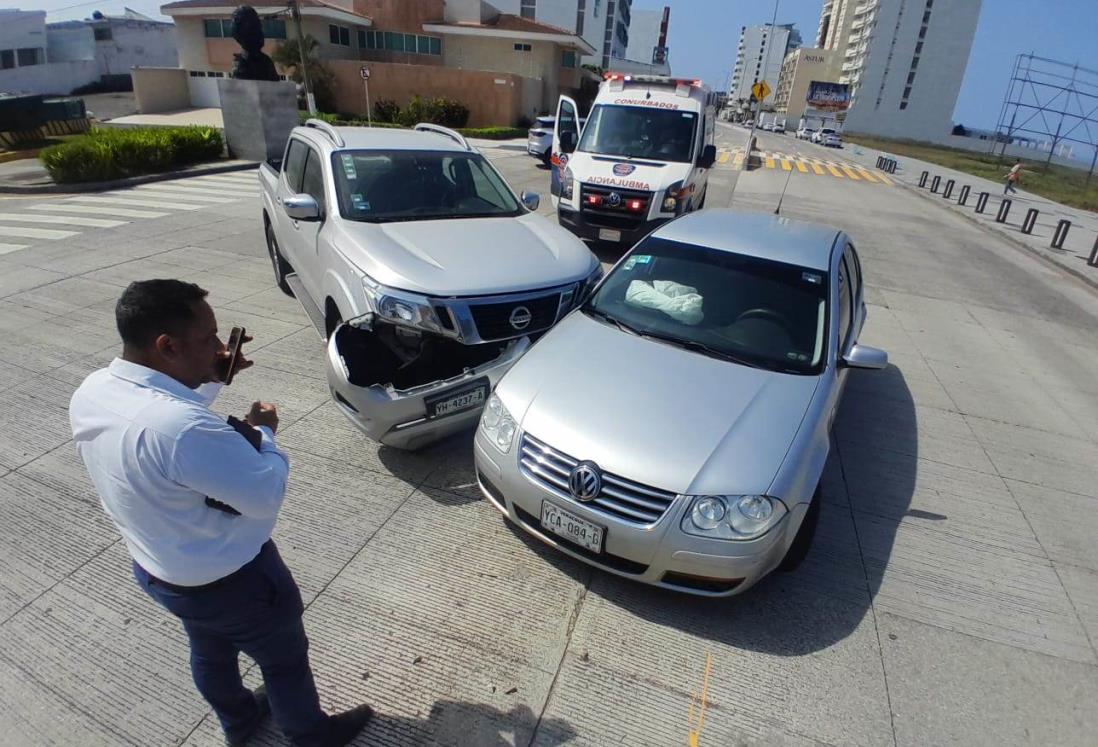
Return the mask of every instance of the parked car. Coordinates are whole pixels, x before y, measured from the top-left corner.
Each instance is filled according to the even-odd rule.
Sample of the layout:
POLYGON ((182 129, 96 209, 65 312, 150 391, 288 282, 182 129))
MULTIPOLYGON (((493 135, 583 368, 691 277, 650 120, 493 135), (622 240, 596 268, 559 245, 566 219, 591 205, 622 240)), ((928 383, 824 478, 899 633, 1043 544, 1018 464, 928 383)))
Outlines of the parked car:
POLYGON ((765 122, 760 125, 758 129, 770 132, 774 131, 774 122, 765 122))
POLYGON ((525 531, 574 558, 610 572, 650 584, 701 595, 722 596, 743 592, 774 569, 794 569, 808 551, 821 509, 820 480, 830 449, 829 434, 850 368, 883 368, 888 354, 857 343, 866 317, 861 264, 848 236, 835 229, 772 215, 712 209, 688 215, 658 228, 625 255, 582 305, 551 330, 504 376, 489 399, 475 437, 475 459, 479 488, 494 506, 525 531))
POLYGON ((814 129, 802 126, 796 131, 796 135, 797 139, 806 140, 812 140, 814 133, 814 129))
POLYGON ((771 128, 771 131, 777 134, 785 134, 786 130, 784 122, 774 122, 771 128))
POLYGON ((819 144, 823 144, 824 137, 827 135, 833 135, 837 134, 836 130, 832 128, 821 128, 813 133, 812 138, 812 142, 819 144))
POLYGON ((474 424, 491 388, 537 337, 563 316, 601 275, 601 265, 584 244, 554 222, 534 213, 540 200, 535 193, 517 197, 496 170, 456 132, 433 125, 419 125, 413 130, 334 127, 316 119, 292 130, 282 162, 260 166, 263 226, 276 280, 283 291, 295 295, 318 330, 328 338, 326 360, 328 383, 337 408, 371 438, 394 447, 413 449, 474 424))
POLYGON ((825 133, 821 138, 820 143, 826 147, 833 147, 842 148, 842 140, 840 135, 836 132, 825 133))
POLYGON ((549 165, 551 156, 553 131, 555 126, 555 116, 543 116, 536 118, 534 125, 528 130, 528 138, 527 151, 529 155, 539 158, 545 165, 549 165))

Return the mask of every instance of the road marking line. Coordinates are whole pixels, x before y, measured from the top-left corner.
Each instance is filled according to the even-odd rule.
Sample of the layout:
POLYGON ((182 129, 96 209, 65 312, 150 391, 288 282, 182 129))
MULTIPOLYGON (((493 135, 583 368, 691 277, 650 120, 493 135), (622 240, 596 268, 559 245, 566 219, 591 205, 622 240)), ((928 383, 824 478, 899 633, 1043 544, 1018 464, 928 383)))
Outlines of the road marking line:
POLYGON ((42 211, 84 213, 98 215, 102 214, 117 215, 134 218, 157 218, 169 215, 169 213, 114 207, 107 205, 93 207, 93 206, 59 203, 30 206, 29 209, 42 211))
POLYGON ((700 699, 696 694, 692 694, 688 718, 689 727, 688 734, 688 747, 698 747, 701 733, 704 726, 704 720, 708 697, 708 687, 711 668, 711 653, 707 652, 700 699), (695 704, 697 704, 697 711, 698 715, 696 729, 694 725, 695 704))
POLYGON ((67 238, 78 234, 80 232, 27 227, 5 226, 0 226, 0 236, 53 240, 67 238))
POLYGON ((66 224, 84 227, 107 228, 116 227, 127 223, 130 221, 97 219, 80 216, 65 216, 41 215, 14 213, 0 213, 0 220, 30 223, 59 224, 66 224))
POLYGON ((844 178, 844 175, 833 165, 829 163, 825 165, 832 175, 838 178, 844 178))
POLYGON ((225 193, 210 189, 201 190, 189 188, 171 187, 151 187, 140 187, 123 194, 142 195, 166 199, 171 198, 212 203, 219 203, 229 199, 237 199, 237 194, 225 193))
POLYGON ((856 170, 859 175, 867 181, 874 184, 877 180, 875 176, 864 168, 860 167, 856 167, 856 170))
POLYGON ((0 243, 0 255, 6 254, 21 250, 27 248, 27 245, 19 245, 3 243, 0 243))
POLYGON ((202 205, 138 199, 102 195, 97 196, 81 196, 69 198, 66 202, 88 203, 97 205, 102 204, 118 204, 123 206, 146 207, 165 209, 194 210, 203 207, 202 205))
POLYGON ((741 151, 736 153, 732 163, 735 168, 740 168, 743 163, 745 154, 741 151))
POLYGON ((841 165, 841 167, 852 180, 860 180, 860 178, 854 170, 849 167, 845 165, 841 165))
POLYGON ((768 153, 765 159, 765 164, 766 168, 771 169, 775 169, 775 159, 768 153))
POLYGON ((781 161, 782 170, 787 171, 792 171, 792 164, 790 160, 783 158, 781 161))
POLYGON ((824 173, 823 169, 819 163, 813 160, 810 164, 813 170, 816 175, 823 175, 824 173))
POLYGON ((722 164, 726 163, 732 155, 730 151, 723 151, 719 157, 718 162, 722 164))
POLYGON ((884 182, 886 185, 893 186, 894 182, 888 177, 883 174, 876 174, 877 178, 884 182))
POLYGON ((795 164, 799 172, 803 173, 807 173, 808 169, 802 160, 796 160, 795 164))
POLYGON ((184 182, 191 183, 197 182, 208 183, 214 183, 232 186, 253 186, 258 189, 260 185, 258 181, 255 177, 247 178, 235 178, 216 176, 209 176, 195 177, 185 180, 179 180, 180 183, 184 182))

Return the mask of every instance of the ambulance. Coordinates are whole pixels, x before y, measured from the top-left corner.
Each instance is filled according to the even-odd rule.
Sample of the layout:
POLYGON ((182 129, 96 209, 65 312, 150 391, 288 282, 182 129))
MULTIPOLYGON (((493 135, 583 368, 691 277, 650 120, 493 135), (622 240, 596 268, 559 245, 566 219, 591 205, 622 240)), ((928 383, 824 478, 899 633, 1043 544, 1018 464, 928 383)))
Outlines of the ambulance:
POLYGON ((717 159, 714 143, 716 94, 699 80, 607 72, 584 125, 580 128, 577 105, 571 97, 559 97, 551 154, 551 191, 560 224, 584 240, 631 245, 669 219, 704 207, 709 170, 717 159))

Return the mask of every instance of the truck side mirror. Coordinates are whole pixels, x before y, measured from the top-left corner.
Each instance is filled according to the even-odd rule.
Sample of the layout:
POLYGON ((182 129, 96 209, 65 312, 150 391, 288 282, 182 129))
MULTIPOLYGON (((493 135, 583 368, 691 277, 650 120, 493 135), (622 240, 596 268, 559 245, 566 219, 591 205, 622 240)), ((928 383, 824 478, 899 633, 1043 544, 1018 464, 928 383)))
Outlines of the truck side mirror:
POLYGON ((708 169, 712 167, 716 160, 717 151, 715 145, 706 145, 699 157, 697 165, 701 168, 708 169))
POLYGON ((299 194, 286 198, 283 203, 283 207, 288 217, 294 220, 303 221, 318 221, 320 218, 320 212, 319 205, 313 197, 307 194, 299 194))

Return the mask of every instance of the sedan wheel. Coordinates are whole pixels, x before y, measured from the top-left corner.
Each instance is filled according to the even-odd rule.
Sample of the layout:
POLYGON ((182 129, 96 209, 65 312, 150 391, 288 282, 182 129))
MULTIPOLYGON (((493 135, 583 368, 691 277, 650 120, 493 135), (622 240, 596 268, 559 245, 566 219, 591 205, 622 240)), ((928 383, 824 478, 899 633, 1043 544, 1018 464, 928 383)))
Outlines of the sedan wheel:
POLYGON ((779 565, 777 570, 787 572, 795 570, 806 557, 815 534, 819 518, 821 500, 821 487, 818 484, 809 507, 794 539, 786 555, 779 565))
POLYGON ((286 280, 286 275, 293 272, 293 268, 282 256, 280 252, 270 223, 265 223, 265 233, 268 251, 271 260, 276 282, 280 290, 287 295, 293 297, 293 292, 286 280))

